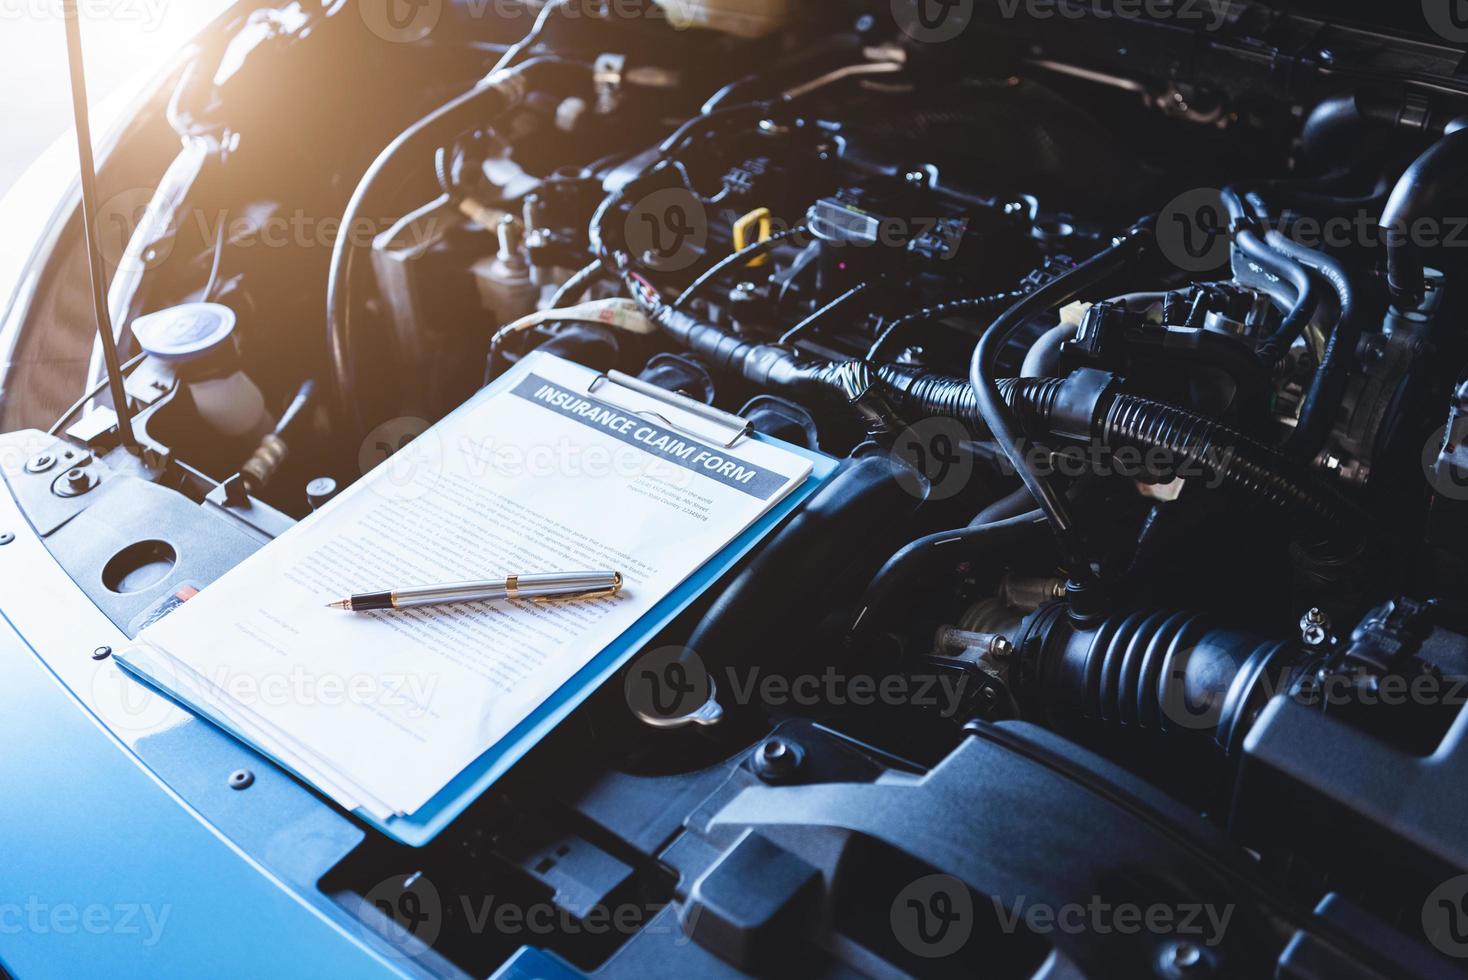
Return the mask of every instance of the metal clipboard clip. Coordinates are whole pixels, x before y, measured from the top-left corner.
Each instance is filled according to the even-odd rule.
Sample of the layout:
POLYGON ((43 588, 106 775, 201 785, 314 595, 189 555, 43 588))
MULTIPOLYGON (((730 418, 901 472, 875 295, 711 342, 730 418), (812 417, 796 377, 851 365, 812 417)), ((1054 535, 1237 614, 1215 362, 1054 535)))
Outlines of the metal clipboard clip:
MULTIPOLYGON (((588 385, 587 394, 594 395, 602 387, 609 384, 635 392, 653 400, 711 423, 729 434, 728 440, 718 444, 721 449, 731 449, 754 430, 751 422, 741 417, 702 403, 679 393, 663 389, 635 377, 614 370, 595 376, 588 385)), ((686 427, 657 412, 643 411, 636 413, 701 440, 707 440, 710 433, 686 427)))

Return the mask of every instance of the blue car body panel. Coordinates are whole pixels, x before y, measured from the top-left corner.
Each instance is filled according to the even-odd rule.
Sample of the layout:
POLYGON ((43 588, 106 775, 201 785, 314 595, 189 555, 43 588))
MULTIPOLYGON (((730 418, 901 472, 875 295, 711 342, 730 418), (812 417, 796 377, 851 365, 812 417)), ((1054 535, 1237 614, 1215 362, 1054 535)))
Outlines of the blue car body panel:
POLYGON ((0 739, 6 747, 0 755, 0 956, 5 969, 21 979, 102 975, 122 978, 196 975, 203 970, 223 976, 399 976, 406 966, 373 953, 345 928, 299 898, 206 823, 148 771, 77 703, 6 620, 0 632, 0 739))

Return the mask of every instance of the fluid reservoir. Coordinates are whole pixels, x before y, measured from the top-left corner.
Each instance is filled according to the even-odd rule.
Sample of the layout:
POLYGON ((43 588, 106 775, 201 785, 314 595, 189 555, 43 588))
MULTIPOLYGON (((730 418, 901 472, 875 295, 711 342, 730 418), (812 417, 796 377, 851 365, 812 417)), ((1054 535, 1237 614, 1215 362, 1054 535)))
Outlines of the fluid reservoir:
POLYGON ((136 318, 131 328, 141 348, 150 355, 169 363, 190 392, 200 416, 212 429, 227 437, 259 439, 275 426, 258 386, 241 370, 233 333, 236 322, 234 311, 220 303, 185 303, 136 318))
POLYGON ((790 6, 789 0, 655 0, 665 11, 670 24, 678 28, 707 28, 747 38, 761 37, 781 27, 788 18, 790 6))

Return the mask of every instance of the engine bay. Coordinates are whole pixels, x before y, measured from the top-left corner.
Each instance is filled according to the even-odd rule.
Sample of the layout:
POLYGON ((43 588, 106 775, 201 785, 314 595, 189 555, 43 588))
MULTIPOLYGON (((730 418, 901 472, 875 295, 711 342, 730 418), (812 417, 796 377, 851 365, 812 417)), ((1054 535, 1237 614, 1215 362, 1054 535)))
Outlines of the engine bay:
POLYGON ((78 221, 59 238, 24 312, 20 359, 65 361, 69 375, 10 381, 4 403, 9 490, 56 563, 130 637, 374 468, 431 465, 412 440, 534 350, 623 373, 841 461, 830 484, 428 848, 409 849, 369 833, 313 883, 376 944, 424 975, 492 975, 529 945, 591 975, 1454 976, 1468 947, 1458 923, 1468 872, 1459 759, 1467 769, 1468 348, 1463 335, 1468 225, 1456 176, 1468 153, 1462 50, 1380 13, 1353 18, 1304 4, 1160 3, 1130 16, 1111 4, 946 5, 958 27, 917 3, 550 3, 435 4, 433 23, 385 21, 351 3, 244 4, 207 31, 103 165, 115 318, 139 453, 124 447, 85 325, 51 326, 82 266, 78 221), (725 713, 716 725, 696 716, 712 683, 725 713), (540 915, 491 925, 495 902, 540 915))

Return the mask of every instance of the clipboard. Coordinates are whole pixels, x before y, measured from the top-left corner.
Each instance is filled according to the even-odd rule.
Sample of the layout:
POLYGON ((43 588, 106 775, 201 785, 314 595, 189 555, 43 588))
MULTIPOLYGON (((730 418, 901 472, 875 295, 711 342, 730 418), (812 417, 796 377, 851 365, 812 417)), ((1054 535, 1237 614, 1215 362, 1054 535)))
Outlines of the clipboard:
MULTIPOLYGON (((673 393, 642 384, 628 385, 626 376, 613 373, 596 376, 587 387, 589 397, 608 384, 626 387, 659 400, 668 408, 661 420, 693 437, 704 438, 699 429, 685 424, 676 416, 684 412, 724 424, 735 437, 728 446, 745 437, 767 442, 807 458, 813 467, 806 480, 663 599, 597 655, 519 725, 467 767, 416 813, 380 821, 358 811, 363 820, 397 841, 417 848, 429 843, 506 772, 627 663, 666 626, 728 572, 829 480, 839 465, 834 458, 753 432, 747 421, 673 393), (707 414, 689 406, 710 409, 707 414)), ((490 397, 517 382, 545 354, 531 353, 475 397, 490 397)))
MULTIPOLYGON (((770 510, 692 574, 589 661, 515 727, 473 761, 415 813, 381 820, 362 809, 352 811, 360 820, 398 842, 417 848, 428 844, 632 658, 665 627, 728 572, 829 480, 839 465, 832 457, 756 433, 746 420, 614 372, 595 376, 588 382, 587 397, 592 397, 606 385, 623 386, 660 402, 657 420, 707 444, 711 441, 707 426, 713 424, 728 436, 727 449, 745 438, 763 441, 806 458, 811 464, 811 473, 770 510)), ((537 352, 527 356, 462 406, 461 411, 510 389, 531 372, 537 360, 553 356, 537 352)), ((191 711, 205 717, 260 753, 269 756, 231 723, 200 705, 179 701, 191 711)), ((119 664, 171 698, 173 693, 121 658, 119 664)), ((310 787, 311 781, 271 755, 271 760, 310 787)))

